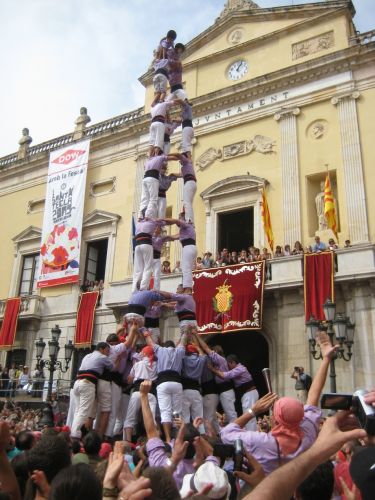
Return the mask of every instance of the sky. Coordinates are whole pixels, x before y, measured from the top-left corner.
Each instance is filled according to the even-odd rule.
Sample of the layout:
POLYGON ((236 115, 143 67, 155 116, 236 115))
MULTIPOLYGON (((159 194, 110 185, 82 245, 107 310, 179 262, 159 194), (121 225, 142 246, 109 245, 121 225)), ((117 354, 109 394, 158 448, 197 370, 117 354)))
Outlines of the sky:
MULTIPOLYGON (((153 50, 162 36, 171 28, 178 32, 178 41, 185 43, 212 24, 223 8, 225 0, 173 0, 172 8, 163 0, 0 0, 0 17, 1 21, 0 38, 0 72, 0 157, 16 152, 23 127, 29 128, 34 145, 72 131, 81 106, 87 107, 92 124, 143 106, 144 90, 138 79, 147 69, 152 59, 153 50)), ((375 28, 375 11, 372 0, 353 0, 357 11, 355 23, 358 30, 364 32, 375 28)), ((292 0, 257 0, 258 5, 262 8, 293 4, 292 0)), ((308 0, 295 0, 295 4, 312 2, 308 0)))

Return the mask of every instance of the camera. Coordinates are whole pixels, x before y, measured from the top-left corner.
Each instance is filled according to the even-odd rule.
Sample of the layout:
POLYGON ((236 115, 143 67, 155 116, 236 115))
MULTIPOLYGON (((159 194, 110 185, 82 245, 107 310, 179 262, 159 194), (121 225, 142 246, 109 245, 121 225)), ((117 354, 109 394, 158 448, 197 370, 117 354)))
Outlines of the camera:
POLYGON ((300 370, 300 368, 298 367, 294 367, 294 371, 297 372, 301 371, 300 370))
POLYGON ((365 402, 364 397, 368 391, 364 390, 356 390, 353 395, 349 394, 339 394, 333 393, 327 394, 323 394, 321 400, 321 409, 340 410, 351 410, 357 418, 361 427, 370 435, 375 435, 375 408, 365 402))
POLYGON ((224 444, 220 443, 214 445, 213 450, 213 455, 220 458, 223 462, 228 459, 232 459, 234 463, 234 471, 241 471, 243 462, 243 443, 241 439, 236 439, 233 445, 224 444))

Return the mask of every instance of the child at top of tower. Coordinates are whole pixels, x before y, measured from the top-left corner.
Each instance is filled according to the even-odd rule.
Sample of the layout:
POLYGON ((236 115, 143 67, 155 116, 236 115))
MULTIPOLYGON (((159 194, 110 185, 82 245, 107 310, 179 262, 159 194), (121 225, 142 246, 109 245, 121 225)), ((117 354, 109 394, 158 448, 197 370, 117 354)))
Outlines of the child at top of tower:
POLYGON ((180 59, 182 55, 185 50, 185 46, 181 43, 177 43, 174 48, 168 49, 169 73, 169 82, 171 91, 171 95, 183 100, 187 99, 187 95, 183 89, 182 80, 182 64, 180 59))

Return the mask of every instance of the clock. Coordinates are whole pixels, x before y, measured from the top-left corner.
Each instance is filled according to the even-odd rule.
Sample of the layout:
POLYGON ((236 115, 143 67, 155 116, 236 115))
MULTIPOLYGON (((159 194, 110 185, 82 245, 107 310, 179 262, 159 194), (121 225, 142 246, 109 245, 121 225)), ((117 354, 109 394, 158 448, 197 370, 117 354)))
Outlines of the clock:
POLYGON ((227 78, 233 81, 239 80, 245 76, 247 74, 248 70, 248 64, 246 61, 242 60, 237 60, 239 61, 236 61, 230 65, 227 71, 227 78))

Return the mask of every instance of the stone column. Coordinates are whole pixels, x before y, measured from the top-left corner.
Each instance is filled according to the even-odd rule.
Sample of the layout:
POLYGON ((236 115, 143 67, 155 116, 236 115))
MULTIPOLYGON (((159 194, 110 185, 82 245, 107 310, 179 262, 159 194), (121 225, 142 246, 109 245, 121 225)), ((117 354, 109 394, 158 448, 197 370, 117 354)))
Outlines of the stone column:
POLYGON ((340 126, 342 155, 346 200, 349 237, 352 243, 369 242, 369 235, 366 206, 364 182, 358 121, 356 106, 355 101, 361 96, 357 90, 345 95, 336 96, 331 99, 332 104, 337 106, 340 126))
POLYGON ((293 247, 295 241, 301 241, 301 220, 299 176, 298 150, 297 139, 297 130, 296 117, 300 114, 300 110, 297 106, 297 108, 281 110, 274 114, 275 120, 279 122, 281 140, 280 149, 283 197, 283 207, 284 245, 289 244, 293 247))
MULTIPOLYGON (((146 154, 141 154, 136 157, 136 173, 134 189, 133 205, 132 210, 132 215, 136 222, 138 215, 141 197, 142 186, 142 182, 144 174, 144 166, 146 159, 146 154)), ((128 271, 128 276, 131 276, 133 272, 133 247, 132 242, 129 246, 128 271)))

